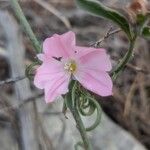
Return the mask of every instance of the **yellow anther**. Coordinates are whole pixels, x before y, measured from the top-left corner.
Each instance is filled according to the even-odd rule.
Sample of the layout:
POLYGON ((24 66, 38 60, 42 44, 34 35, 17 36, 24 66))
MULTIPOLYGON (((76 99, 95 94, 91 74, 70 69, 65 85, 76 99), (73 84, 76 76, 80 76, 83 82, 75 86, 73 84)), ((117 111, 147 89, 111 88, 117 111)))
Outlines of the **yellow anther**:
POLYGON ((71 73, 74 73, 76 71, 77 67, 77 66, 74 60, 72 60, 70 61, 66 63, 65 62, 64 69, 71 73))

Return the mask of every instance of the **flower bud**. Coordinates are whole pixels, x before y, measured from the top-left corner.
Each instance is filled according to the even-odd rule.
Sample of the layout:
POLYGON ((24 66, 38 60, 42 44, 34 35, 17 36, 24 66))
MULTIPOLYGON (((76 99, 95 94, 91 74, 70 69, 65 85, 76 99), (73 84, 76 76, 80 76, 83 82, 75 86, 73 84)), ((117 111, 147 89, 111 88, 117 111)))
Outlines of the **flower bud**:
POLYGON ((145 16, 147 14, 148 10, 148 1, 146 0, 132 0, 132 1, 127 7, 127 13, 128 13, 132 23, 135 23, 137 21, 137 17, 140 15, 145 16))

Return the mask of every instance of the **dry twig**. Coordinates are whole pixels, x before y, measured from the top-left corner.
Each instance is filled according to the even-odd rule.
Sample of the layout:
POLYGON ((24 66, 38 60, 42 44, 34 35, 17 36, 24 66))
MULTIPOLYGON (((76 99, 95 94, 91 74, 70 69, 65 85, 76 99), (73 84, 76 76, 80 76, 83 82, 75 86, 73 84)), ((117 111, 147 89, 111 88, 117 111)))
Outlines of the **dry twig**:
POLYGON ((12 78, 1 81, 0 82, 0 86, 4 85, 5 84, 14 83, 18 81, 22 80, 26 78, 25 76, 19 76, 21 77, 12 78))
POLYGON ((125 117, 129 115, 132 103, 132 99, 134 95, 134 93, 137 87, 137 80, 139 77, 139 73, 135 78, 129 90, 129 92, 125 101, 124 115, 125 117))
POLYGON ((36 100, 44 95, 43 91, 42 93, 38 93, 20 102, 17 102, 17 104, 8 106, 1 108, 0 107, 0 112, 6 111, 10 109, 14 109, 14 110, 19 108, 23 106, 25 104, 36 100))
POLYGON ((69 30, 71 27, 71 25, 69 21, 66 17, 61 14, 63 13, 61 13, 54 7, 50 4, 45 1, 39 0, 34 0, 34 1, 47 10, 59 18, 65 25, 69 30))
POLYGON ((133 65, 128 63, 126 66, 138 72, 145 73, 143 74, 148 74, 149 72, 148 71, 141 68, 137 66, 135 66, 133 65))
POLYGON ((112 32, 112 27, 111 27, 104 36, 105 37, 100 38, 97 42, 93 43, 92 46, 96 47, 100 46, 101 43, 108 38, 113 35, 121 31, 121 29, 117 29, 113 31, 112 32))
MULTIPOLYGON (((12 78, 17 77, 24 75, 25 69, 24 59, 25 55, 25 51, 24 46, 22 40, 22 36, 20 32, 19 27, 16 21, 15 20, 8 12, 4 11, 0 11, 0 23, 4 31, 8 43, 6 48, 8 51, 9 55, 9 61, 12 78)), ((19 147, 24 149, 25 150, 38 150, 38 144, 36 140, 37 134, 38 134, 34 127, 36 126, 34 120, 36 112, 35 111, 33 103, 26 103, 28 104, 22 106, 20 110, 19 108, 17 112, 18 113, 18 117, 21 128, 20 129, 20 134, 21 132, 20 138, 21 142, 19 142, 19 147), (29 120, 31 121, 26 121, 29 120)), ((21 80, 21 81, 14 84, 15 89, 14 91, 17 102, 23 102, 24 99, 28 99, 32 94, 28 80, 21 80)))

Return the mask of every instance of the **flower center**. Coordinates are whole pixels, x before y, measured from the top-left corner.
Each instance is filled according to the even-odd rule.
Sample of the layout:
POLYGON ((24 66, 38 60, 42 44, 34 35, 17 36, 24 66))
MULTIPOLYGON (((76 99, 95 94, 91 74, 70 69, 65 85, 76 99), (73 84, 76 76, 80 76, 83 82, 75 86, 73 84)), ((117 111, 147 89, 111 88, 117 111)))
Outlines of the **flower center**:
POLYGON ((71 73, 75 73, 75 72, 77 68, 76 62, 74 60, 70 60, 70 61, 65 63, 64 68, 65 70, 71 73))

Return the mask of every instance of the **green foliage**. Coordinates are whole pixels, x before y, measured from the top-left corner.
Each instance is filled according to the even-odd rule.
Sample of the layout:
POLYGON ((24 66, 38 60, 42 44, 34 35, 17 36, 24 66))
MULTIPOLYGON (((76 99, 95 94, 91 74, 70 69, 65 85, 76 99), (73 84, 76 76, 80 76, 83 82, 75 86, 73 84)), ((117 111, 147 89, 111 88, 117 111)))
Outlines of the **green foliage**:
POLYGON ((40 53, 41 51, 41 45, 40 43, 37 39, 37 38, 33 32, 30 25, 27 20, 18 2, 18 0, 11 0, 10 2, 14 11, 22 26, 23 26, 26 33, 30 39, 30 40, 32 44, 35 49, 36 54, 37 53, 40 53))
POLYGON ((137 16, 137 21, 136 21, 138 26, 143 26, 147 20, 149 18, 147 17, 149 16, 140 14, 138 15, 137 16))
POLYGON ((141 35, 146 38, 149 39, 150 39, 150 26, 147 26, 143 28, 141 35))
POLYGON ((118 25, 127 35, 130 40, 132 38, 132 36, 129 24, 125 17, 117 11, 105 6, 101 3, 96 0, 76 0, 77 4, 82 8, 88 11, 89 12, 101 17, 108 19, 112 21, 118 25))

